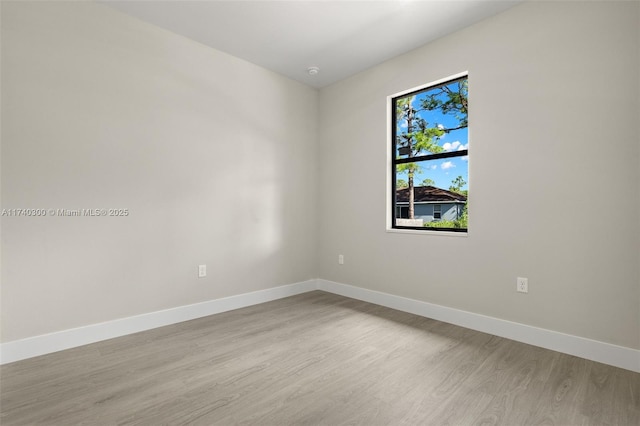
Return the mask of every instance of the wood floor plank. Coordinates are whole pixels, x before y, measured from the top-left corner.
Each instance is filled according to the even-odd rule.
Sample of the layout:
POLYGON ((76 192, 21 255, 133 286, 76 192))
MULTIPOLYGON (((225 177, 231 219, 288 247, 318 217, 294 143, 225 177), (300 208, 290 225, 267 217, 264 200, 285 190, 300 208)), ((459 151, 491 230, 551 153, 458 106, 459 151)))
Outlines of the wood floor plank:
POLYGON ((341 425, 488 424, 519 425, 640 425, 640 374, 597 363, 348 298, 317 291, 17 362, 0 367, 0 424, 7 425, 341 425))

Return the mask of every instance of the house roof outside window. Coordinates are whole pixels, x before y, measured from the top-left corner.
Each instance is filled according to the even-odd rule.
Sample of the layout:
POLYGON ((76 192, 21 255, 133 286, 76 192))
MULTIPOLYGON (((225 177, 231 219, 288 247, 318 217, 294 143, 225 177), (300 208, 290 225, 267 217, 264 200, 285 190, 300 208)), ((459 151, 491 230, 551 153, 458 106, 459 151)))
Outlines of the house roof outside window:
MULTIPOLYGON (((414 202, 446 203, 463 203, 467 201, 467 197, 457 193, 443 189, 431 186, 418 186, 414 188, 414 202)), ((409 199, 409 189, 407 188, 396 189, 396 203, 408 203, 409 199)))

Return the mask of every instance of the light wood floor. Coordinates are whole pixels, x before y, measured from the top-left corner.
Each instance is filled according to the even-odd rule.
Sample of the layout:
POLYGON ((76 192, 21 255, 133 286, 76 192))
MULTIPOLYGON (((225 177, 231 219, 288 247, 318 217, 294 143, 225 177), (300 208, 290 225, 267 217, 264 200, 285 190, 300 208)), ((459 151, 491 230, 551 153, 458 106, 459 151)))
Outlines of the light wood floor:
POLYGON ((184 424, 207 425, 247 424, 264 425, 408 425, 489 425, 640 425, 640 378, 639 374, 355 300, 318 291, 1 366, 1 425, 41 424, 46 425, 173 425, 184 424))

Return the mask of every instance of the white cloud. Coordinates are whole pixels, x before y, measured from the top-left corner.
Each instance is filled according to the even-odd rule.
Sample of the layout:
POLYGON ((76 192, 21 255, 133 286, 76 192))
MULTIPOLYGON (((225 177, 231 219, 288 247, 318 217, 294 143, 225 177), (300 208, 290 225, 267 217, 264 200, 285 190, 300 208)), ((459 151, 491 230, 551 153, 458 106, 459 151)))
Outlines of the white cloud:
MULTIPOLYGON (((460 146, 463 146, 460 141, 455 141, 451 143, 447 142, 442 145, 444 146, 442 146, 445 151, 453 151, 457 149, 459 149, 460 146)), ((467 148, 462 148, 465 149, 467 148)))
POLYGON ((449 142, 443 143, 442 148, 446 151, 458 151, 467 150, 469 145, 467 142, 467 144, 463 144, 459 141, 455 141, 450 143, 449 142))
POLYGON ((451 161, 446 161, 441 164, 441 169, 443 170, 447 170, 455 167, 455 163, 454 165, 451 161))
POLYGON ((435 170, 437 169, 437 165, 433 164, 431 165, 429 165, 428 168, 430 170, 435 170))
POLYGON ((468 161, 468 156, 464 156, 460 158, 462 162, 463 161, 468 161))

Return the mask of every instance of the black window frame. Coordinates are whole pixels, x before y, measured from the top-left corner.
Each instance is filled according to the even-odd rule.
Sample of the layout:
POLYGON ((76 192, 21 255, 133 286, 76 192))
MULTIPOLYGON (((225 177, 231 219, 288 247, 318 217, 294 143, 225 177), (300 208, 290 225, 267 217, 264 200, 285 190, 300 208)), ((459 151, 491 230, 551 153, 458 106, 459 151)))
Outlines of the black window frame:
POLYGON ((468 149, 462 150, 415 156, 416 157, 397 158, 398 147, 397 144, 397 113, 396 102, 401 99, 422 93, 432 89, 447 85, 457 81, 468 80, 468 72, 442 81, 422 87, 422 88, 391 97, 391 103, 390 107, 391 113, 391 184, 391 229, 396 230, 415 230, 431 232, 447 232, 468 233, 468 228, 449 228, 417 226, 397 225, 397 219, 403 219, 396 215, 397 197, 397 166, 401 164, 430 161, 448 158, 469 156, 468 149))

